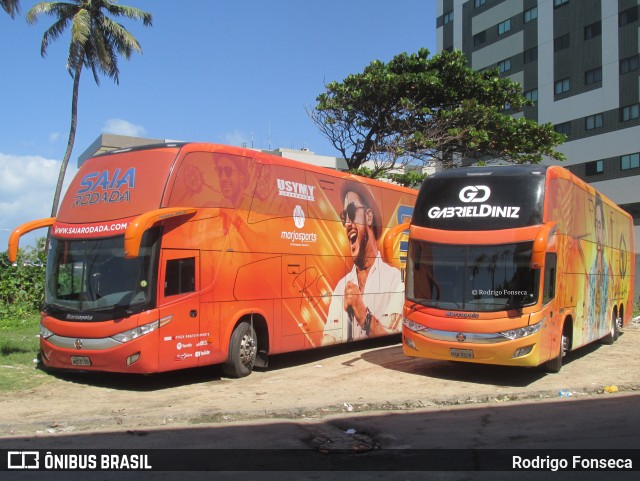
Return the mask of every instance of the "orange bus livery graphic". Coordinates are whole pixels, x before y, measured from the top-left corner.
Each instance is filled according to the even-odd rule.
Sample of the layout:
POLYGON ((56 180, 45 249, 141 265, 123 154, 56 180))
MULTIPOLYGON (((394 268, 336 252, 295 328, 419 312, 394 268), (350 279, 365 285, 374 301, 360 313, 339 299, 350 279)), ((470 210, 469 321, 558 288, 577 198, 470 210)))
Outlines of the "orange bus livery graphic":
POLYGON ((20 235, 38 228, 51 226, 47 264, 45 297, 40 330, 42 363, 51 368, 147 373, 220 363, 228 376, 247 376, 255 365, 266 365, 267 355, 401 332, 406 254, 406 233, 383 248, 385 234, 410 220, 417 191, 240 148, 212 144, 176 143, 115 151, 93 157, 83 164, 67 190, 57 217, 29 222, 15 229, 9 240, 9 256, 15 260, 20 235))
POLYGON ((409 237, 403 333, 403 351, 408 356, 514 366, 542 366, 548 371, 557 373, 567 352, 598 340, 612 344, 631 319, 635 261, 632 218, 611 201, 565 169, 558 166, 503 166, 459 169, 434 174, 423 183, 415 206, 409 237))

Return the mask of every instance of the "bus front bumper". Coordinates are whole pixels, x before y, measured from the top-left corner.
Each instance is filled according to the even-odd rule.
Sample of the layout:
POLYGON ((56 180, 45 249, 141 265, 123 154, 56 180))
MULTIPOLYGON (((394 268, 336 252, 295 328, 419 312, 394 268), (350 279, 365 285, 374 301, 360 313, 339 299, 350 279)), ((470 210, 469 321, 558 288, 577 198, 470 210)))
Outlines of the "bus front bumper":
POLYGON ((46 339, 41 338, 40 347, 40 358, 46 368, 65 370, 100 371, 144 374, 158 371, 157 336, 146 336, 124 344, 116 343, 109 339, 64 338, 60 336, 52 336, 52 338, 46 339), (114 345, 107 345, 110 341, 114 345))
POLYGON ((405 322, 402 331, 403 351, 406 356, 442 360, 513 366, 535 367, 541 363, 540 346, 540 333, 536 331, 521 337, 509 338, 499 333, 476 333, 445 331, 436 331, 414 324, 409 328, 405 322))

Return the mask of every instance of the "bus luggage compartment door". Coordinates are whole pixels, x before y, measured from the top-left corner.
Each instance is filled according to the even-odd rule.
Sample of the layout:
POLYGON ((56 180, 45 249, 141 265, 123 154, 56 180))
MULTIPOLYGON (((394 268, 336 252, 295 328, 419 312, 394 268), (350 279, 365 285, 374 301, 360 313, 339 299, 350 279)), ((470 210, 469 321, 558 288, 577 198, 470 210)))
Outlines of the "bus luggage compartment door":
POLYGON ((304 346, 304 336, 307 331, 306 323, 301 314, 302 306, 304 302, 304 294, 306 290, 305 281, 306 260, 304 255, 284 255, 282 258, 283 276, 282 297, 282 318, 281 331, 283 336, 287 337, 283 339, 285 350, 302 349, 304 346))

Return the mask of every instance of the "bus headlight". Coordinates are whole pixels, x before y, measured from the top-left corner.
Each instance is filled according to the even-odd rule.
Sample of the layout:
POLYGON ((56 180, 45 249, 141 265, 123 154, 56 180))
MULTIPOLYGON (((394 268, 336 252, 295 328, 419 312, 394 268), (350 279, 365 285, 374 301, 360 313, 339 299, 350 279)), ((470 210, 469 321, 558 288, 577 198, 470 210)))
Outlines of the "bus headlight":
POLYGON ((538 332, 542 327, 545 319, 538 323, 533 325, 501 332, 499 334, 511 340, 523 338, 534 334, 538 332))
POLYGON ((407 318, 403 318, 403 325, 410 330, 415 332, 419 332, 425 329, 425 326, 422 325, 412 321, 407 318))
POLYGON ((40 324, 39 328, 40 332, 40 336, 42 339, 46 339, 54 335, 54 333, 47 328, 41 323, 40 324))
POLYGON ((160 320, 148 324, 111 336, 111 338, 121 343, 125 343, 150 333, 158 329, 160 325, 160 320))

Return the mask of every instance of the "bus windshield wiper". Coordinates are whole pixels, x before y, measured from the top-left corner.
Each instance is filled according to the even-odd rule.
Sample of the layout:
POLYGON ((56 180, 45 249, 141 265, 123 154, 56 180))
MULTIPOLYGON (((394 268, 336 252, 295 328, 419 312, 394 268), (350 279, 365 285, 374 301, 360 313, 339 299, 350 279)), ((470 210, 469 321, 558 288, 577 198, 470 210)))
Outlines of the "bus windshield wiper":
POLYGON ((437 307, 437 303, 427 303, 431 301, 423 300, 424 301, 417 300, 413 300, 413 304, 408 308, 411 310, 415 310, 417 305, 424 307, 437 307))
POLYGON ((134 312, 131 308, 131 307, 127 305, 128 306, 120 305, 121 306, 116 305, 111 308, 115 315, 119 317, 128 317, 135 313, 134 312))

